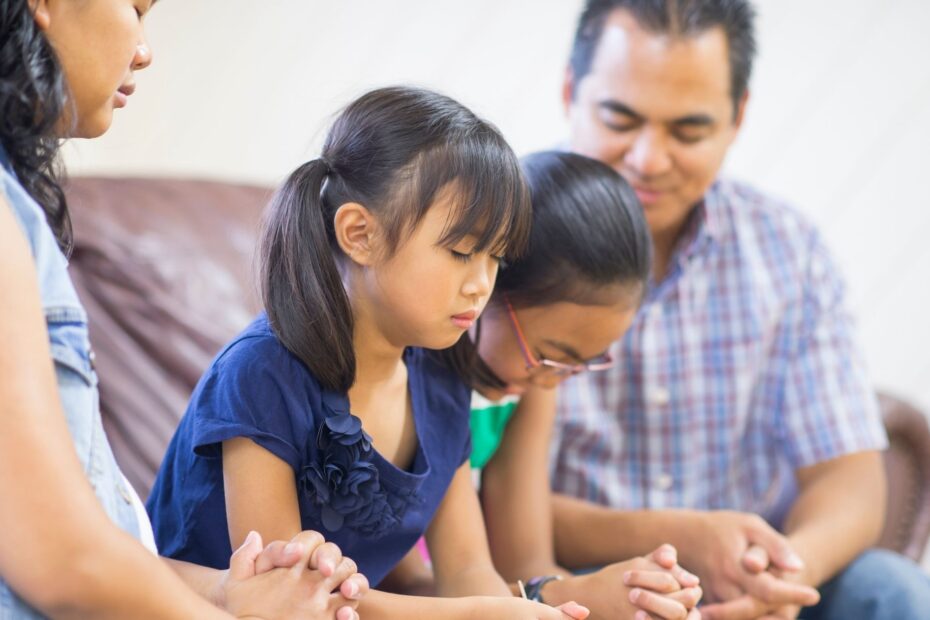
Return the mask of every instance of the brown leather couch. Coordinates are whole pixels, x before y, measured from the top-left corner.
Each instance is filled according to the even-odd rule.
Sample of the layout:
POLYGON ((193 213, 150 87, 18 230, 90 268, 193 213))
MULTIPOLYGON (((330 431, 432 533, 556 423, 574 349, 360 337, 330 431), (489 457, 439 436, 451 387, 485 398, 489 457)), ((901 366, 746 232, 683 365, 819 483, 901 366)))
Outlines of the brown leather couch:
MULTIPOLYGON (((216 352, 250 320, 258 310, 252 254, 261 213, 272 192, 268 188, 175 179, 120 179, 74 178, 68 191, 74 217, 75 247, 70 270, 90 315, 91 339, 97 355, 102 414, 116 457, 143 498, 148 494, 162 455, 198 378, 216 352)), ((880 398, 892 445, 885 457, 889 486, 888 514, 881 545, 919 560, 930 536, 930 435, 925 416, 911 406, 887 395, 880 398)))

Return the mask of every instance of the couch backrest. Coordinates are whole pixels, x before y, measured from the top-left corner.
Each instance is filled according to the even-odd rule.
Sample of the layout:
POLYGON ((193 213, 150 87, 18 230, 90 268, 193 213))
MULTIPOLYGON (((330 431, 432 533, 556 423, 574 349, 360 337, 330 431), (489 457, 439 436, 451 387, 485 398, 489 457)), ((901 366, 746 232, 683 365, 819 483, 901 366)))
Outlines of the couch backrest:
POLYGON ((75 244, 70 271, 90 317, 90 334, 100 381, 101 408, 106 430, 121 467, 142 496, 146 498, 166 448, 196 382, 217 351, 252 319, 259 308, 253 265, 253 253, 262 209, 272 195, 268 188, 187 180, 74 178, 66 189, 74 220, 75 244))

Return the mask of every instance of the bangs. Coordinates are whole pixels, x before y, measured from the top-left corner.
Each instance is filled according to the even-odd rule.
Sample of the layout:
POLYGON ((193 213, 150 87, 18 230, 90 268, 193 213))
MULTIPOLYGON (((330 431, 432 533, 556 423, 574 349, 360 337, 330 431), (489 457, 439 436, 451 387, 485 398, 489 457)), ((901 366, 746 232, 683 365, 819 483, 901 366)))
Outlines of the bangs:
POLYGON ((520 257, 527 248, 532 218, 529 194, 517 159, 509 147, 497 133, 490 129, 482 129, 454 143, 447 143, 424 151, 400 171, 391 185, 397 189, 390 201, 395 206, 394 213, 407 212, 411 215, 387 232, 393 248, 401 239, 401 230, 405 229, 405 236, 410 234, 438 198, 447 191, 452 202, 450 218, 438 243, 445 247, 452 247, 468 235, 476 239, 475 251, 484 251, 501 255, 510 260, 520 257), (414 204, 414 209, 400 208, 401 203, 414 204))

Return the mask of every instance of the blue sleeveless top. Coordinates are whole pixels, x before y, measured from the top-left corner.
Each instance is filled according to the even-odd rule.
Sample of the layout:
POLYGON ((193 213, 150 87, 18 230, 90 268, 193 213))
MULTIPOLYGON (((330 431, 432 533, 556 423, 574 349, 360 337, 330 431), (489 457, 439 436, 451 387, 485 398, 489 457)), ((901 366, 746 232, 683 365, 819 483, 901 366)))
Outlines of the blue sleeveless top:
POLYGON ((440 364, 425 350, 409 347, 403 356, 408 372, 408 386, 419 445, 409 472, 397 468, 376 451, 357 417, 350 414, 347 395, 323 389, 304 364, 280 343, 262 314, 216 357, 196 388, 185 415, 171 443, 147 505, 154 527, 158 546, 163 555, 218 568, 227 568, 231 552, 225 503, 221 450, 223 440, 245 436, 289 464, 295 475, 302 528, 319 531, 355 561, 373 585, 377 585, 423 535, 459 467, 468 460, 470 452, 469 417, 470 392, 457 375, 440 364))
MULTIPOLYGON (((60 250, 41 208, 28 194, 16 178, 4 150, 0 146, 0 188, 30 246, 37 271, 42 306, 48 330, 48 337, 55 368, 60 400, 77 453, 85 473, 108 516, 120 527, 135 537, 139 538, 140 524, 132 504, 133 494, 118 468, 103 430, 98 403, 97 378, 93 368, 93 358, 88 337, 87 318, 67 272, 67 260, 60 250)), ((0 619, 41 618, 39 614, 19 598, 0 577, 0 619)))

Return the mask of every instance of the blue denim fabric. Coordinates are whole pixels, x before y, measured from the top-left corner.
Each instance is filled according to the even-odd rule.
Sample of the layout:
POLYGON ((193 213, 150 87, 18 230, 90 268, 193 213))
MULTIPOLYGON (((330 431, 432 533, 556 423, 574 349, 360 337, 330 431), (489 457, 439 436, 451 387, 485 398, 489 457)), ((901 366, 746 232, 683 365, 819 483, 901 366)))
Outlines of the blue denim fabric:
POLYGON ((820 588, 822 599, 817 606, 804 610, 800 616, 804 620, 916 620, 930 618, 930 576, 911 560, 890 551, 874 549, 866 551, 852 562, 846 569, 820 588))
MULTIPOLYGON (((93 357, 88 336, 87 318, 67 272, 67 260, 59 249, 42 210, 24 190, 9 167, 6 155, 0 147, 0 188, 31 247, 38 275, 41 299, 47 325, 51 354, 54 362, 61 404, 81 463, 89 480, 106 512, 117 525, 135 537, 139 537, 139 523, 131 502, 131 496, 107 441, 100 417, 96 374, 93 368, 93 357)), ((0 576, 0 620, 7 620, 43 617, 18 597, 0 576)))

